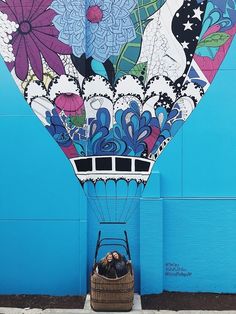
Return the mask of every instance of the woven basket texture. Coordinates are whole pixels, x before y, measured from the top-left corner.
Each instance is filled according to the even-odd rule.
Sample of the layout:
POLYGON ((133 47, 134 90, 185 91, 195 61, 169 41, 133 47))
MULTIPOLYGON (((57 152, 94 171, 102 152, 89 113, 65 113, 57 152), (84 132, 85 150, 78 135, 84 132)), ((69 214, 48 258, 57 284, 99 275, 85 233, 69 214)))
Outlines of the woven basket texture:
POLYGON ((112 279, 102 276, 95 272, 91 275, 91 296, 90 300, 91 308, 96 311, 129 311, 132 309, 134 296, 134 277, 131 265, 130 270, 126 275, 119 278, 112 279))

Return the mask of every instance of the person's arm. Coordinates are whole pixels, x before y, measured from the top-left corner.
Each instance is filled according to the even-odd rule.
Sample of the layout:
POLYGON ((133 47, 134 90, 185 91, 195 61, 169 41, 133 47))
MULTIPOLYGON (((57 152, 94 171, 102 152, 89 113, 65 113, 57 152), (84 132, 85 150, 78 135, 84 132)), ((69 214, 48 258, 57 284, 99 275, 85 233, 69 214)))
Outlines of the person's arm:
POLYGON ((100 260, 97 264, 97 271, 99 274, 103 274, 104 272, 104 266, 102 262, 100 260))

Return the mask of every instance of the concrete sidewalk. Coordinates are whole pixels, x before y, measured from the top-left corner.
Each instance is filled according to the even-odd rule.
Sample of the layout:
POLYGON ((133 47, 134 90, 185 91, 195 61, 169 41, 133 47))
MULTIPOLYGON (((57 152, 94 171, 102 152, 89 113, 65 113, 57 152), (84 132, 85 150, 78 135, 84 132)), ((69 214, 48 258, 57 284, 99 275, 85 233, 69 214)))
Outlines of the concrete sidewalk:
MULTIPOLYGON (((84 309, 44 309, 46 310, 38 309, 33 309, 27 308, 23 309, 15 308, 1 308, 0 306, 0 314, 91 314, 100 313, 102 314, 107 313, 114 314, 115 312, 95 312, 91 309, 90 304, 90 295, 87 295, 84 307, 84 309)), ((135 294, 134 299, 133 311, 129 312, 128 313, 135 314, 158 314, 156 313, 165 314, 176 314, 174 313, 183 314, 212 314, 216 313, 223 314, 236 314, 236 310, 234 311, 173 311, 163 310, 159 311, 153 310, 142 310, 141 304, 141 300, 140 295, 136 294, 135 294)), ((128 312, 116 312, 118 313, 123 314, 128 314, 126 313, 128 312)))

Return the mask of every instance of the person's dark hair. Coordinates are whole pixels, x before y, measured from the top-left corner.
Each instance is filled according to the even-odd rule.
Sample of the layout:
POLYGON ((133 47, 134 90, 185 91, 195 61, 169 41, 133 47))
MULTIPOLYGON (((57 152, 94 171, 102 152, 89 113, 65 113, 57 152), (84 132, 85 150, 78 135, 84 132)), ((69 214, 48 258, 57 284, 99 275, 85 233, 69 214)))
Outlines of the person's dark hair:
POLYGON ((112 256, 115 252, 118 256, 118 260, 121 260, 122 259, 122 255, 117 251, 113 251, 112 254, 112 256))

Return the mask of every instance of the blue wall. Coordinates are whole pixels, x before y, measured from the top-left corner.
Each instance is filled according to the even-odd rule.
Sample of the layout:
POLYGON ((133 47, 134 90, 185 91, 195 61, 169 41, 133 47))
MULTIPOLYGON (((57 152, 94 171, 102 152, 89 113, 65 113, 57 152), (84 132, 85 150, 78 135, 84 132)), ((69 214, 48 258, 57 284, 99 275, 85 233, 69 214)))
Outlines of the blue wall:
POLYGON ((179 291, 236 292, 236 274, 234 270, 236 235, 236 171, 235 163, 236 159, 236 126, 235 122, 236 112, 236 90, 234 86, 236 75, 236 61, 234 57, 236 50, 236 41, 234 41, 229 53, 209 90, 185 125, 160 158, 156 167, 161 172, 161 195, 163 199, 163 223, 164 227, 163 240, 163 267, 164 281, 163 286, 164 290, 179 291))
POLYGON ((81 188, 67 159, 39 121, 33 114, 16 87, 2 62, 1 61, 0 130, 2 141, 0 163, 0 244, 1 249, 0 268, 0 294, 21 293, 37 293, 61 295, 85 293, 84 279, 86 275, 86 227, 84 212, 86 202, 81 188))
MULTIPOLYGON (((199 291, 236 292, 236 274, 234 268, 236 237, 236 122, 236 91, 234 87, 236 74, 236 41, 234 41, 228 55, 208 92, 182 129, 167 147, 155 166, 155 171, 160 173, 160 185, 156 184, 155 177, 151 178, 140 206, 140 210, 131 224, 130 230, 138 230, 140 221, 140 242, 133 232, 131 248, 137 261, 135 265, 138 277, 141 268, 141 293, 160 292, 164 289, 178 291, 199 291), (150 270, 144 269, 151 256, 156 263, 158 272, 154 274, 155 280, 150 281, 150 270), (150 223, 154 226, 150 232, 150 223)), ((1 60, 0 89, 0 132, 2 141, 0 159, 0 245, 1 249, 0 268, 0 294, 23 293, 36 293, 62 295, 69 294, 82 294, 86 293, 87 235, 89 240, 88 261, 91 266, 93 250, 97 227, 93 229, 92 220, 87 225, 87 201, 67 159, 26 104, 1 60)))

